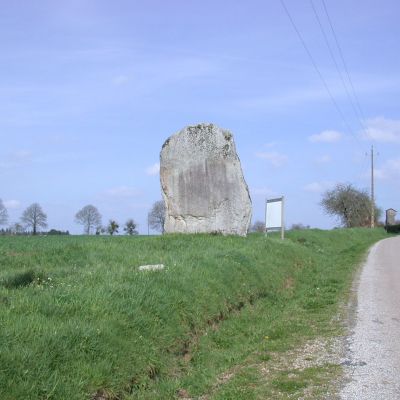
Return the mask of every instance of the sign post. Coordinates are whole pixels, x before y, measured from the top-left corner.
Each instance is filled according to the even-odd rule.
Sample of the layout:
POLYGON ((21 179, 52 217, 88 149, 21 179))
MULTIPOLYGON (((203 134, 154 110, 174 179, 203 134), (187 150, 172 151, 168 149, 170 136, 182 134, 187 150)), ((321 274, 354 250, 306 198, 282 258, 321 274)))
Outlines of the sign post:
POLYGON ((265 224, 266 236, 268 233, 268 231, 281 230, 281 239, 284 240, 284 198, 283 196, 279 198, 269 199, 266 200, 265 215, 265 224))

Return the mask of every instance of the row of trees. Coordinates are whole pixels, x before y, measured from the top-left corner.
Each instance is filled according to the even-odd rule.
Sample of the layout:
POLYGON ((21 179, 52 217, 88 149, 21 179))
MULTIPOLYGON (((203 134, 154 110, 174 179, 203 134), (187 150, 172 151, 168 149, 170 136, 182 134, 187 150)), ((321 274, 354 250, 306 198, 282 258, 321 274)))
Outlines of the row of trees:
MULTIPOLYGON (((112 219, 109 222, 106 226, 102 226, 102 216, 96 207, 92 205, 87 205, 76 213, 75 218, 75 222, 83 226, 84 234, 103 234, 107 233, 111 235, 119 233, 120 226, 118 222, 112 219)), ((20 219, 20 223, 16 223, 11 229, 7 230, 12 233, 24 233, 28 228, 35 236, 39 230, 47 227, 47 215, 38 203, 32 203, 23 213, 20 219)), ((148 215, 148 225, 153 229, 163 233, 164 229, 165 213, 164 201, 158 201, 154 203, 152 208, 148 215)), ((137 227, 137 223, 131 218, 126 221, 123 227, 123 233, 130 235, 134 235, 138 234, 137 227)), ((8 224, 8 211, 0 198, 0 226, 8 224)))
MULTIPOLYGON (((32 203, 23 213, 20 219, 22 223, 16 223, 14 227, 16 233, 21 233, 24 231, 24 227, 28 227, 32 228, 32 232, 34 235, 38 233, 38 229, 47 227, 47 215, 43 211, 41 207, 38 203, 32 203)), ((6 225, 8 222, 8 212, 0 198, 0 225, 6 225)))
MULTIPOLYGON (((108 225, 106 227, 102 227, 101 222, 102 216, 94 205, 87 205, 80 210, 75 216, 75 221, 80 224, 83 225, 85 234, 91 234, 94 230, 96 234, 107 233, 111 235, 119 232, 119 224, 114 220, 110 220, 108 225)), ((165 207, 164 202, 161 200, 154 203, 148 215, 148 226, 152 229, 164 233, 165 211, 165 207)), ((137 234, 137 225, 133 219, 129 219, 125 224, 124 228, 124 232, 129 235, 137 234)))
MULTIPOLYGON (((258 220, 256 220, 250 228, 250 232, 266 233, 265 232, 265 222, 258 220)), ((301 223, 295 223, 291 225, 290 230, 299 230, 310 229, 310 226, 308 225, 304 225, 301 223)))
MULTIPOLYGON (((322 196, 321 205, 325 213, 338 218, 342 226, 350 228, 355 227, 370 226, 371 220, 371 210, 372 206, 370 198, 366 190, 360 190, 349 184, 339 184, 331 190, 326 191, 322 196)), ((113 235, 119 232, 120 225, 114 220, 110 220, 107 226, 102 226, 102 217, 97 208, 92 205, 87 205, 77 212, 75 216, 75 221, 83 226, 85 235, 90 233, 102 234, 106 233, 113 235)), ((47 227, 47 216, 38 203, 33 203, 22 213, 20 228, 26 227, 30 229, 35 236, 39 229, 47 227)), ((165 203, 161 200, 154 203, 148 215, 148 224, 149 228, 164 233, 165 214, 165 203)), ((132 219, 128 219, 123 227, 124 234, 133 235, 138 234, 136 222, 132 219)), ((5 225, 8 220, 8 212, 0 198, 0 225, 5 225)), ((260 221, 256 221, 250 230, 254 231, 263 232, 265 228, 264 223, 260 221)), ((375 222, 377 222, 382 215, 382 211, 374 203, 375 211, 375 222)), ((303 229, 308 227, 298 224, 294 224, 292 229, 303 229)))

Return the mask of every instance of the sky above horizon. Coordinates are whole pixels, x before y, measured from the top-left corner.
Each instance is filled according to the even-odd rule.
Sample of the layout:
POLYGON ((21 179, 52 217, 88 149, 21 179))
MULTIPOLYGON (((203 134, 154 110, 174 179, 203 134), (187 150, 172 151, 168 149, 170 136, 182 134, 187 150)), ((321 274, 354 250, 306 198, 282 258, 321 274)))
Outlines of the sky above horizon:
POLYGON ((299 223, 325 229, 335 227, 339 221, 324 214, 319 204, 323 192, 342 181, 369 190, 369 153, 372 144, 376 150, 376 202, 383 209, 400 207, 400 109, 398 103, 400 91, 400 54, 398 50, 400 4, 396 1, 324 1, 334 30, 333 34, 322 0, 279 0, 242 2, 177 0, 165 1, 118 1, 91 0, 12 2, 0 0, 0 139, 0 197, 8 209, 10 223, 18 222, 23 210, 35 201, 47 212, 49 227, 81 234, 83 228, 74 222, 75 213, 87 204, 94 204, 102 214, 104 225, 111 218, 122 224, 130 217, 138 221, 140 233, 147 233, 147 214, 153 203, 161 198, 158 169, 160 147, 168 137, 188 125, 211 122, 232 132, 253 203, 253 220, 264 220, 264 199, 284 195, 286 199, 286 224, 299 223), (356 94, 355 99, 334 38, 335 32, 356 94), (321 75, 317 72, 283 5, 284 3, 321 75), (327 38, 334 60, 325 41, 323 31, 327 38))

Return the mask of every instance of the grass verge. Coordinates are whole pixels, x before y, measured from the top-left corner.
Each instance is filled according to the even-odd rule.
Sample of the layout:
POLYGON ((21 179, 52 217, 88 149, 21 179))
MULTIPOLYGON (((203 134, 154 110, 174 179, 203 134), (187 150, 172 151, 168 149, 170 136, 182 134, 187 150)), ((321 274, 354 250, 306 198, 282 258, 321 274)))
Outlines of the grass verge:
POLYGON ((278 355, 302 347, 307 340, 337 334, 339 326, 331 321, 351 282, 353 271, 370 245, 385 236, 384 230, 351 229, 328 231, 311 230, 290 232, 284 243, 277 238, 254 234, 247 238, 198 235, 168 235, 161 237, 0 237, 0 398, 5 400, 18 399, 162 399, 185 398, 222 399, 293 398, 296 393, 322 382, 321 369, 329 377, 336 373, 334 365, 326 364, 293 372, 290 366, 270 373, 270 366, 277 363, 278 355), (166 264, 165 271, 138 272, 139 264, 166 264))

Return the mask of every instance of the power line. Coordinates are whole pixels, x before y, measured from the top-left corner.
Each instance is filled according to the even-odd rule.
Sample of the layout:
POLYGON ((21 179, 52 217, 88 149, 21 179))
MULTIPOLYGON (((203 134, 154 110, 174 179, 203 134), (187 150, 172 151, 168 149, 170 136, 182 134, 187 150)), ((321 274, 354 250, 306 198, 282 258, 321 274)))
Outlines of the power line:
MULTIPOLYGON (((361 127, 365 134, 367 133, 362 112, 361 107, 355 92, 354 86, 352 83, 348 69, 335 32, 324 1, 322 1, 335 41, 337 47, 345 70, 347 75, 348 80, 353 91, 353 95, 356 102, 355 104, 346 84, 341 71, 337 62, 326 33, 314 4, 313 0, 310 0, 311 5, 315 16, 317 20, 330 54, 347 95, 357 119, 359 122, 361 127)), ((370 225, 372 229, 375 225, 375 194, 374 171, 374 149, 371 145, 371 173, 370 196, 371 200, 370 219, 370 225)))
POLYGON ((332 21, 330 17, 324 0, 322 0, 322 3, 333 35, 337 48, 347 76, 350 86, 352 90, 355 101, 355 102, 360 113, 361 117, 362 120, 365 121, 365 114, 364 114, 359 101, 348 69, 344 57, 343 53, 336 34, 332 21))
POLYGON ((281 3, 291 23, 303 46, 310 59, 313 66, 320 78, 334 106, 341 117, 348 130, 353 136, 359 144, 358 139, 354 133, 351 127, 347 121, 341 109, 332 94, 326 81, 317 65, 315 60, 307 46, 289 11, 284 1, 285 0, 280 0, 281 3))
POLYGON ((360 125, 363 130, 365 130, 364 123, 363 125, 362 117, 359 112, 349 91, 348 86, 345 81, 342 73, 335 56, 324 28, 318 13, 315 7, 313 0, 310 0, 311 5, 315 16, 318 23, 321 31, 323 35, 325 43, 327 47, 331 57, 339 76, 353 110, 360 125))

